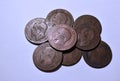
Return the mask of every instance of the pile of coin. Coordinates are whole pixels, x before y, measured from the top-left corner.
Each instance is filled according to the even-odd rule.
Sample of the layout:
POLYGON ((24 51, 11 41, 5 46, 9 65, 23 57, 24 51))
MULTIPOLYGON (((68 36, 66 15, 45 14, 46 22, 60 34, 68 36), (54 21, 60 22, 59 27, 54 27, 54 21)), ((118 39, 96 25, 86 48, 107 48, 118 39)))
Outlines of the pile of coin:
POLYGON ((87 64, 92 67, 95 68, 102 68, 108 65, 110 62, 112 58, 112 53, 110 48, 108 44, 101 40, 101 37, 102 27, 98 19, 95 17, 91 15, 85 15, 79 16, 74 22, 74 19, 71 13, 64 9, 57 9, 53 10, 48 14, 46 18, 35 18, 29 21, 27 24, 25 28, 25 35, 28 41, 38 46, 35 50, 33 54, 33 61, 36 67, 40 70, 46 72, 52 72, 60 68, 61 65, 67 66, 71 66, 76 64, 77 63, 78 63, 82 56, 87 64))

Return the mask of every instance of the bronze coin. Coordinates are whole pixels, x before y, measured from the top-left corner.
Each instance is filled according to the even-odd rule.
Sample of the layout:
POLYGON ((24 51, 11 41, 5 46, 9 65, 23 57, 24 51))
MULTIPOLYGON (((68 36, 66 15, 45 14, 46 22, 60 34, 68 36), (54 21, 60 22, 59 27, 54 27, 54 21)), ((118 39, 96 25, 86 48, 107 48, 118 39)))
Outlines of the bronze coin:
POLYGON ((96 47, 99 43, 101 39, 100 35, 94 28, 87 24, 81 24, 80 27, 75 28, 76 32, 78 36, 76 47, 83 50, 90 50, 96 47))
POLYGON ((86 24, 95 29, 95 31, 97 31, 100 35, 102 31, 102 27, 100 22, 95 16, 89 15, 83 15, 79 17, 75 20, 74 26, 75 28, 82 27, 83 24, 86 24))
POLYGON ((77 62, 81 59, 83 51, 82 51, 77 48, 73 48, 73 49, 63 52, 63 60, 62 65, 67 66, 71 66, 77 63, 79 63, 77 62))
POLYGON ((34 44, 40 44, 47 41, 47 36, 46 32, 48 28, 46 23, 46 19, 42 18, 35 18, 31 20, 27 23, 27 24, 25 28, 25 35, 28 41, 29 41, 34 44))
POLYGON ((73 17, 71 13, 64 9, 56 9, 52 11, 47 15, 46 19, 50 22, 51 22, 53 26, 56 25, 62 24, 66 24, 70 26, 71 28, 73 25, 74 21, 73 17))
POLYGON ((111 61, 112 57, 112 53, 110 48, 108 44, 102 41, 101 42, 98 47, 93 50, 90 51, 85 53, 86 54, 83 54, 84 59, 87 64, 94 68, 102 68, 108 65, 111 61))
POLYGON ((48 32, 48 40, 51 46, 56 49, 59 50, 63 51, 66 50, 67 50, 73 47, 75 44, 77 40, 77 35, 75 31, 72 27, 68 27, 70 26, 63 24, 59 24, 61 25, 56 25, 56 26, 51 28, 48 32))
POLYGON ((50 47, 49 43, 44 43, 40 45, 35 49, 35 50, 33 54, 33 61, 36 67, 40 70, 46 72, 50 72, 54 71, 60 67, 62 60, 63 56, 62 58, 62 52, 57 51, 51 47, 50 47))

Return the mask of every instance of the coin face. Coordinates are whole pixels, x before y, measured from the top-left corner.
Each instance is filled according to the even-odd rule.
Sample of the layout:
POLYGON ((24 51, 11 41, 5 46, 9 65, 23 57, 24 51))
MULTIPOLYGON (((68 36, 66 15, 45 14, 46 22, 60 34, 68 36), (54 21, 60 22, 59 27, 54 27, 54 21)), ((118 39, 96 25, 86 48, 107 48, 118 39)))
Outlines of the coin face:
POLYGON ((67 50, 73 47, 75 44, 77 40, 77 35, 75 31, 72 27, 68 27, 70 26, 63 24, 59 24, 61 25, 56 25, 56 26, 51 28, 48 32, 48 40, 51 46, 58 50, 65 51, 63 50, 67 50))
POLYGON ((75 64, 78 63, 79 60, 81 59, 83 51, 82 51, 77 48, 73 48, 73 49, 63 52, 63 60, 62 65, 66 66, 70 66, 75 64))
POLYGON ((25 28, 25 35, 28 41, 29 41, 34 44, 40 44, 46 41, 47 41, 47 36, 46 32, 48 28, 46 22, 47 21, 43 18, 35 18, 31 20, 27 23, 27 24, 25 28))
POLYGON ((102 68, 108 65, 111 61, 112 57, 112 53, 110 48, 107 43, 106 43, 102 41, 101 42, 98 47, 93 50, 90 51, 85 53, 86 54, 83 54, 84 59, 87 64, 94 68, 102 68))
POLYGON ((71 13, 64 9, 56 9, 52 11, 47 15, 46 19, 50 22, 51 22, 53 26, 56 25, 62 24, 66 24, 72 27, 74 22, 73 15, 72 17, 71 13))
POLYGON ((87 24, 81 24, 81 26, 76 28, 75 29, 78 36, 76 47, 83 50, 90 50, 96 47, 99 43, 101 39, 99 32, 98 34, 97 31, 95 29, 87 24))
POLYGON ((36 67, 40 70, 47 72, 55 71, 61 64, 62 60, 62 52, 57 51, 51 47, 50 47, 49 43, 44 43, 42 44, 36 48, 33 54, 33 61, 36 67))
POLYGON ((101 34, 102 30, 102 27, 100 21, 95 17, 91 15, 83 15, 79 17, 75 20, 74 26, 75 28, 82 27, 83 24, 86 24, 93 28, 94 28, 97 33, 101 34))

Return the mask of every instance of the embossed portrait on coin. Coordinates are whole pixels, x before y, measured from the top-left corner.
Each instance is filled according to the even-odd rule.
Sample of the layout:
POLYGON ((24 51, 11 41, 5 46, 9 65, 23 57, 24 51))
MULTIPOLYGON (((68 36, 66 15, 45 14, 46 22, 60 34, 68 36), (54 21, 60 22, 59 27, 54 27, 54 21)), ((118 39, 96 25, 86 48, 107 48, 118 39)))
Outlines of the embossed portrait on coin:
POLYGON ((41 59, 42 64, 47 65, 53 64, 52 63, 55 56, 56 52, 54 52, 54 50, 50 47, 45 47, 47 48, 42 51, 40 59, 41 59))
POLYGON ((53 41, 59 46, 60 45, 64 45, 69 39, 70 41, 71 35, 69 31, 66 30, 68 29, 60 28, 59 27, 59 31, 58 29, 54 34, 54 35, 53 41))
POLYGON ((47 30, 47 25, 45 23, 37 22, 35 24, 34 22, 33 28, 31 30, 31 38, 36 41, 41 40, 43 38, 44 38, 46 30, 47 30))
POLYGON ((56 13, 58 14, 53 15, 51 19, 51 21, 54 25, 61 24, 65 24, 67 21, 67 16, 66 18, 65 14, 61 13, 56 13))
POLYGON ((94 31, 90 28, 83 27, 81 31, 81 32, 78 33, 78 38, 80 42, 79 43, 80 46, 86 46, 90 44, 91 40, 93 40, 94 36, 94 31))

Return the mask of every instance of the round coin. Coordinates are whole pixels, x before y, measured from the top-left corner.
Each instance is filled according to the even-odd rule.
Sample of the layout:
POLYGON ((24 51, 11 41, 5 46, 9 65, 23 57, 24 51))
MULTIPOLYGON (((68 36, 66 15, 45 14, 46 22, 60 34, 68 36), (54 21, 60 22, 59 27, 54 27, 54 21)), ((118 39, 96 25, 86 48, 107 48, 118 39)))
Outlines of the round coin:
POLYGON ((67 51, 63 52, 63 60, 62 65, 67 66, 71 66, 77 63, 79 63, 77 62, 81 59, 82 55, 83 52, 77 48, 72 48, 74 49, 71 49, 67 51))
POLYGON ((90 50, 96 47, 99 43, 101 39, 99 32, 98 34, 97 32, 94 28, 87 24, 81 24, 80 27, 75 28, 75 30, 77 34, 78 37, 76 47, 83 50, 90 50))
POLYGON ((56 26, 51 28, 48 32, 48 40, 51 46, 56 49, 59 50, 63 51, 66 50, 67 50, 73 47, 75 44, 77 40, 77 35, 75 31, 72 27, 68 27, 70 26, 63 24, 59 24, 61 25, 56 25, 56 26))
POLYGON ((86 24, 95 29, 96 32, 97 30, 97 33, 101 34, 102 30, 102 27, 100 22, 95 16, 89 15, 83 15, 79 17, 75 20, 74 27, 77 28, 75 27, 79 28, 77 27, 82 27, 83 24, 86 24))
POLYGON ((85 53, 86 54, 83 54, 84 59, 87 64, 94 68, 102 68, 108 65, 111 61, 112 57, 112 53, 110 48, 107 43, 106 43, 102 41, 101 42, 98 47, 93 50, 90 51, 85 53))
POLYGON ((47 41, 47 36, 46 32, 48 28, 46 23, 46 19, 42 18, 35 18, 31 20, 27 23, 27 24, 25 28, 25 35, 28 41, 29 41, 34 44, 40 44, 47 41))
POLYGON ((36 67, 40 70, 46 72, 50 72, 54 71, 60 67, 62 60, 63 56, 62 58, 62 52, 57 51, 51 47, 50 47, 49 43, 44 43, 42 44, 36 48, 33 54, 33 61, 36 67))
POLYGON ((64 9, 56 9, 52 11, 47 15, 46 19, 50 22, 51 22, 53 26, 56 25, 62 24, 66 24, 72 27, 74 22, 73 15, 72 17, 71 13, 64 9))

